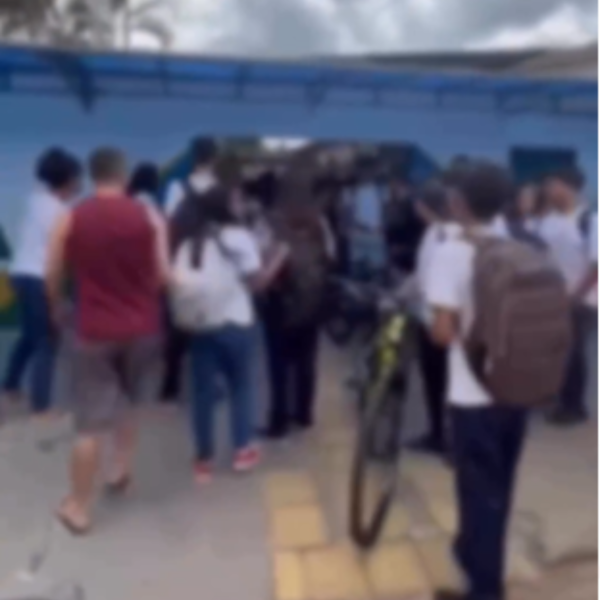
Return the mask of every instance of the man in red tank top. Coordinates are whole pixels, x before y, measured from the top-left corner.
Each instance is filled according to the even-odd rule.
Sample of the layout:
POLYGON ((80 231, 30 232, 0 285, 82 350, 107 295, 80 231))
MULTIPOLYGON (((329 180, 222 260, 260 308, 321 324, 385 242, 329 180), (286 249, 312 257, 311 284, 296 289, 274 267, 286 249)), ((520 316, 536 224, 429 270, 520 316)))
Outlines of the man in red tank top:
POLYGON ((113 437, 115 461, 109 473, 108 488, 113 492, 124 492, 130 481, 135 432, 131 407, 141 399, 142 389, 146 392, 159 359, 158 344, 161 310, 161 294, 168 272, 166 228, 149 209, 126 195, 127 169, 125 158, 118 150, 108 148, 95 151, 88 166, 96 190, 91 198, 83 202, 58 224, 51 241, 50 255, 46 278, 50 303, 55 315, 59 315, 65 276, 69 276, 74 284, 76 300, 75 326, 71 368, 74 417, 77 436, 71 456, 71 492, 58 511, 58 519, 74 533, 85 533, 90 527, 94 485, 101 455, 101 443, 104 433, 113 437))

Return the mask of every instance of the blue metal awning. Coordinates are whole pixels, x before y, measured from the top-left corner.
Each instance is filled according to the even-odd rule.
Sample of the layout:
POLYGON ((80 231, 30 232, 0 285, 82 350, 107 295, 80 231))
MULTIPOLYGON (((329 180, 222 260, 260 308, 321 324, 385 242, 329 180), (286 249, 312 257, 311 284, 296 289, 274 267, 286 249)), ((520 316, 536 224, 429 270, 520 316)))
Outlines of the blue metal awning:
POLYGON ((401 99, 413 94, 415 102, 422 95, 434 96, 439 103, 454 98, 489 99, 488 109, 506 111, 532 110, 546 112, 562 112, 596 117, 598 82, 579 80, 551 80, 429 73, 315 62, 251 60, 227 58, 137 53, 80 52, 45 48, 0 45, 0 92, 27 93, 74 93, 87 108, 103 96, 124 96, 151 97, 162 96, 203 98, 209 100, 299 102, 314 108, 325 102, 334 102, 333 97, 354 94, 352 104, 402 106, 401 99))

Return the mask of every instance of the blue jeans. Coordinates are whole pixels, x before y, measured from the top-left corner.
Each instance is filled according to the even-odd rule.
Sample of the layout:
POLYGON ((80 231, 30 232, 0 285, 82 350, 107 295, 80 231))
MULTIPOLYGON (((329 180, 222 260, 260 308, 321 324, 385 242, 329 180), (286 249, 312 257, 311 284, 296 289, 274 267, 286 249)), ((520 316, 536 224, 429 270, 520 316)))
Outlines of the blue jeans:
POLYGON ((256 394, 255 355, 257 348, 257 336, 254 327, 228 325, 218 329, 200 333, 192 336, 190 352, 192 373, 192 424, 197 460, 210 460, 214 454, 214 409, 219 399, 219 382, 217 376, 221 374, 227 385, 231 404, 230 409, 231 432, 234 449, 239 450, 246 448, 252 440, 254 428, 253 415, 256 394))
POLYGON ((57 344, 51 323, 44 282, 41 278, 24 275, 16 275, 11 278, 11 283, 16 293, 22 329, 20 337, 13 348, 9 358, 3 386, 5 392, 16 392, 20 390, 25 372, 31 361, 31 405, 34 412, 39 413, 45 412, 50 408, 57 344))

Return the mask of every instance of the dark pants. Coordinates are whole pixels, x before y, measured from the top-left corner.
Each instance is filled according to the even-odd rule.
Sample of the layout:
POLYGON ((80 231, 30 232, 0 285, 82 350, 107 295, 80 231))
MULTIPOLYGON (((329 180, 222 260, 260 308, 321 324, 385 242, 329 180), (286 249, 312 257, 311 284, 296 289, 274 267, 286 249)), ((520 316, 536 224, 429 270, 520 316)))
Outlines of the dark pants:
POLYGON ((302 427, 312 426, 314 418, 314 407, 317 388, 317 371, 319 336, 320 327, 317 322, 292 330, 285 328, 276 304, 270 306, 263 311, 263 318, 267 355, 270 389, 270 403, 268 411, 268 428, 274 432, 285 433, 293 423, 302 427))
POLYGON ((247 448, 252 440, 254 428, 253 418, 256 392, 255 357, 258 347, 258 339, 255 328, 230 325, 218 329, 197 334, 191 338, 190 348, 192 375, 192 422, 197 460, 210 460, 214 454, 214 410, 220 395, 220 391, 216 375, 221 375, 226 383, 231 404, 230 411, 232 440, 234 448, 238 451, 247 448))
POLYGON ((560 397, 560 406, 564 411, 579 414, 586 413, 586 391, 588 379, 587 349, 588 339, 594 329, 593 320, 596 316, 589 307, 579 306, 573 310, 573 344, 560 397))
POLYGON ((13 348, 9 358, 3 386, 6 392, 16 392, 20 390, 25 372, 31 362, 31 405, 34 412, 39 413, 47 411, 51 406, 54 370, 57 348, 57 340, 52 327, 43 279, 33 276, 17 275, 10 279, 16 294, 22 329, 20 337, 13 348))
POLYGON ((448 364, 447 349, 435 344, 431 338, 429 331, 425 326, 420 325, 418 331, 419 360, 426 400, 430 427, 429 435, 435 442, 443 444, 445 440, 445 417, 446 391, 448 375, 447 362, 448 364))
POLYGON ((176 403, 181 400, 181 387, 183 363, 188 352, 189 344, 189 335, 176 327, 168 317, 166 320, 166 334, 164 350, 164 375, 161 392, 161 398, 164 403, 176 403))
POLYGON ((459 530, 455 545, 456 557, 466 576, 470 591, 469 600, 505 600, 504 577, 507 534, 519 461, 522 453, 527 426, 527 410, 493 406, 481 408, 451 408, 453 444, 455 455, 456 483, 459 512, 459 530))

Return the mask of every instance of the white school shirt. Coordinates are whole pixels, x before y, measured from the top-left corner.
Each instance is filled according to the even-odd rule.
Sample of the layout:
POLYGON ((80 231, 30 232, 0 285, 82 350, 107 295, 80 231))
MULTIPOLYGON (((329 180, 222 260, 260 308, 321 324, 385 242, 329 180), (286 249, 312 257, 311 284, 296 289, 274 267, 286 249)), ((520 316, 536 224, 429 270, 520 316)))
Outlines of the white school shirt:
POLYGON ((39 189, 34 192, 29 199, 25 213, 18 236, 14 258, 10 270, 13 275, 24 275, 44 278, 48 258, 50 238, 55 227, 60 218, 68 212, 69 208, 67 204, 59 199, 49 189, 39 189))
MULTIPOLYGON (((449 351, 449 386, 447 392, 448 404, 463 408, 474 408, 492 405, 492 398, 476 378, 468 362, 464 346, 464 341, 468 335, 473 324, 475 312, 472 290, 475 249, 473 245, 460 236, 455 236, 437 249, 426 274, 425 295, 427 303, 432 307, 448 309, 458 313, 460 325, 460 336, 452 342, 449 351)), ((498 237, 505 237, 493 224, 489 227, 480 229, 482 234, 498 237)))
MULTIPOLYGON (((577 288, 593 262, 597 261, 597 218, 594 214, 590 221, 590 234, 587 240, 581 229, 581 220, 583 211, 587 209, 583 206, 568 214, 554 212, 546 215, 540 223, 538 233, 545 242, 549 252, 565 279, 569 293, 574 292, 577 288)), ((585 304, 597 308, 597 292, 592 291, 584 300, 585 304)))
POLYGON ((426 231, 421 241, 417 251, 416 268, 416 278, 417 292, 421 300, 419 314, 424 324, 430 323, 431 317, 431 309, 425 301, 424 302, 427 277, 431 264, 432 259, 446 241, 455 237, 460 234, 461 228, 457 223, 437 223, 429 226, 426 231))

